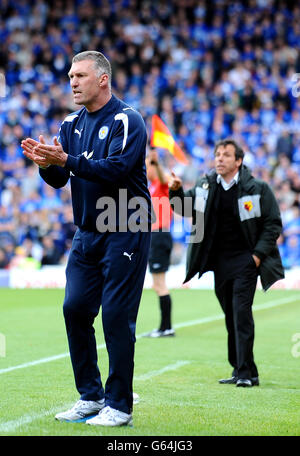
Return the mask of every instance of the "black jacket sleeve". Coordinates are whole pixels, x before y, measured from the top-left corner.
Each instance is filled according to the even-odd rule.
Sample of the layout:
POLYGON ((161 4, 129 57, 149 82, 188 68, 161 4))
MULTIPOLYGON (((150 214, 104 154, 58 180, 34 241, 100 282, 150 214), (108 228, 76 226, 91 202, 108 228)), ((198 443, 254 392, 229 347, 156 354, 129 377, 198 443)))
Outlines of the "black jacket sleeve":
POLYGON ((192 217, 194 214, 194 209, 193 211, 195 196, 195 187, 185 192, 182 187, 176 191, 169 190, 169 196, 170 204, 174 212, 184 217, 192 217))
POLYGON ((254 254, 258 256, 262 260, 269 255, 276 245, 276 242, 282 230, 282 223, 279 208, 277 202, 273 193, 267 183, 263 183, 261 195, 261 232, 256 244, 254 248, 254 254))

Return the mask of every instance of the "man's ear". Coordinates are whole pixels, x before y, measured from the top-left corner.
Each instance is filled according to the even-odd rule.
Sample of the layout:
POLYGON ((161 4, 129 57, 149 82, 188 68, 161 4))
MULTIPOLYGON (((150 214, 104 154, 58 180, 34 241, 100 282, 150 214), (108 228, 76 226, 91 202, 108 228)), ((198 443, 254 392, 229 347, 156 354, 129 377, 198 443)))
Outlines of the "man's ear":
POLYGON ((106 74, 102 74, 99 79, 99 85, 101 86, 107 82, 108 78, 108 77, 106 74))

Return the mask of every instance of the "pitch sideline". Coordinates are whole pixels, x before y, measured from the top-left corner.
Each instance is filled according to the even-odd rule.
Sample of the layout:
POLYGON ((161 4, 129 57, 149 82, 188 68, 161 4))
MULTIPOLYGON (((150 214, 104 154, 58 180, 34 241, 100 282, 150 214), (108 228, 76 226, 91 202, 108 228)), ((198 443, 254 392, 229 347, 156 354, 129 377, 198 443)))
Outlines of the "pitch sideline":
MULTIPOLYGON (((60 407, 52 408, 43 412, 24 415, 17 419, 1 423, 0 424, 0 434, 5 433, 12 432, 18 428, 31 423, 36 420, 52 415, 54 416, 58 411, 70 408, 73 404, 68 403, 60 407)), ((165 366, 158 370, 150 371, 147 373, 138 376, 133 379, 136 381, 144 381, 160 375, 166 372, 173 371, 179 369, 184 366, 191 363, 190 361, 177 361, 176 363, 165 366)))
MULTIPOLYGON (((0 423, 0 432, 3 433, 12 432, 16 429, 24 425, 29 424, 38 419, 51 415, 53 415, 58 411, 56 407, 43 412, 27 415, 25 415, 17 419, 2 423, 0 423)), ((158 370, 149 372, 136 377, 135 380, 142 381, 159 375, 171 370, 175 370, 191 362, 187 361, 177 361, 176 363, 168 365, 158 370)), ((64 353, 62 354, 46 358, 45 358, 9 368, 0 370, 0 374, 14 370, 41 364, 69 356, 69 353, 64 353)), ((292 295, 292 296, 275 300, 262 304, 253 306, 253 310, 256 311, 262 310, 293 302, 299 299, 299 295, 292 295)), ((214 321, 220 320, 224 318, 223 314, 213 316, 204 318, 180 323, 173 325, 176 329, 195 325, 208 323, 214 321)), ((97 349, 105 348, 105 344, 100 344, 97 349)), ((139 334, 136 339, 142 338, 144 334, 139 334)), ((67 403, 64 408, 68 408, 71 404, 67 403)))
MULTIPOLYGON (((39 359, 37 360, 6 368, 0 369, 0 374, 7 373, 19 369, 30 367, 37 365, 54 361, 64 358, 69 357, 69 352, 61 354, 39 359)), ((287 304, 295 301, 300 299, 300 295, 296 294, 289 297, 279 299, 268 302, 264 304, 256 305, 253 306, 253 311, 263 310, 278 306, 283 304, 287 304)), ((214 316, 188 321, 176 324, 174 326, 175 329, 180 329, 186 327, 208 323, 215 321, 224 319, 224 314, 219 314, 214 316)), ((97 350, 105 348, 105 344, 101 344, 97 346, 97 350)), ((145 335, 145 332, 136 336, 136 339, 139 339, 145 335)))

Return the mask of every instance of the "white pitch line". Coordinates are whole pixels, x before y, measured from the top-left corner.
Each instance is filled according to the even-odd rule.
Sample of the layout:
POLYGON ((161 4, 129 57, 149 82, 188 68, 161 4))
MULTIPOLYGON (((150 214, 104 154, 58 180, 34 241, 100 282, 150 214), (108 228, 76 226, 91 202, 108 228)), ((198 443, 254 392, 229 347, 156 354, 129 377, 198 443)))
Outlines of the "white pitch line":
POLYGON ((143 381, 160 375, 166 372, 179 369, 180 368, 185 365, 189 364, 192 362, 184 360, 186 361, 177 361, 176 363, 168 365, 158 370, 150 371, 147 373, 139 375, 134 377, 134 381, 143 381))
MULTIPOLYGON (((6 368, 0 369, 0 374, 7 373, 16 370, 34 366, 54 361, 68 357, 69 357, 69 352, 68 352, 48 357, 25 363, 19 365, 13 366, 6 368)), ((97 345, 97 349, 104 348, 106 344, 102 344, 98 346, 97 345)))
POLYGON ((62 354, 56 355, 49 357, 44 358, 29 362, 14 366, 8 367, 9 368, 4 368, 0 370, 0 374, 6 373, 19 369, 21 369, 49 362, 58 360, 69 356, 69 353, 64 353, 62 354))
MULTIPOLYGON (((58 408, 56 407, 57 408, 52 408, 46 411, 42 412, 25 415, 24 415, 17 419, 1 423, 0 424, 0 433, 5 433, 12 432, 18 428, 27 424, 29 424, 38 419, 43 418, 49 415, 54 415, 58 412, 58 408)), ((70 405, 68 402, 64 408, 69 409, 70 405)))
MULTIPOLYGON (((57 413, 58 408, 52 408, 52 409, 42 412, 23 416, 15 420, 8 421, 0 424, 0 433, 6 433, 11 432, 24 425, 29 424, 38 419, 57 413)), ((134 378, 134 380, 143 381, 162 374, 168 371, 175 370, 191 362, 187 361, 177 361, 176 363, 168 365, 158 370, 142 374, 134 378)), ((48 362, 67 357, 70 353, 64 353, 62 354, 38 360, 9 368, 0 370, 0 373, 7 372, 18 369, 32 366, 48 362)), ((294 301, 299 298, 299 295, 295 295, 288 297, 268 302, 264 304, 253 306, 253 310, 261 310, 271 308, 282 304, 286 304, 294 301)), ((184 322, 175 325, 175 328, 179 328, 202 324, 223 319, 225 315, 221 314, 216 316, 206 317, 201 319, 184 322)), ((98 349, 106 347, 104 343, 98 346, 98 349)), ((139 334, 136 339, 143 337, 143 334, 139 334)), ((68 408, 71 404, 66 404, 64 408, 68 408)))
MULTIPOLYGON (((8 373, 15 370, 29 367, 58 360, 69 356, 69 352, 61 354, 39 359, 34 361, 29 362, 18 365, 0 369, 0 374, 8 373)), ((298 294, 292 296, 271 301, 264 304, 256 305, 253 306, 253 310, 256 311, 267 309, 280 305, 285 304, 296 301, 298 299, 300 302, 300 295, 298 294)), ((191 326, 203 324, 224 319, 224 314, 217 315, 179 323, 174 325, 174 329, 178 329, 191 326)), ((101 344, 97 346, 97 349, 101 349, 105 348, 105 344, 101 344)), ((143 333, 136 336, 136 339, 139 339, 147 333, 143 333)))
MULTIPOLYGON (((298 294, 296 295, 292 295, 292 296, 275 300, 263 304, 255 305, 253 307, 253 311, 256 311, 263 310, 292 302, 296 301, 298 299, 300 302, 300 295, 298 294)), ((208 323, 219 320, 223 320, 224 318, 224 314, 219 314, 217 315, 203 318, 180 323, 174 325, 174 328, 177 329, 185 327, 208 323)))
MULTIPOLYGON (((68 409, 71 405, 68 403, 61 407, 57 408, 52 408, 46 411, 37 413, 30 414, 22 416, 18 419, 0 423, 0 434, 5 433, 12 432, 21 427, 25 425, 29 424, 38 419, 40 419, 50 415, 54 415, 61 409, 68 409)), ((178 369, 185 365, 190 364, 190 361, 177 361, 176 363, 168 365, 158 370, 152 371, 147 372, 149 373, 142 374, 134 378, 134 381, 144 381, 149 379, 160 375, 170 371, 178 369)))
POLYGON ((299 300, 300 302, 300 296, 298 293, 297 295, 293 295, 289 297, 279 299, 274 301, 266 302, 266 303, 253 306, 253 310, 262 310, 274 307, 278 305, 285 304, 299 300))

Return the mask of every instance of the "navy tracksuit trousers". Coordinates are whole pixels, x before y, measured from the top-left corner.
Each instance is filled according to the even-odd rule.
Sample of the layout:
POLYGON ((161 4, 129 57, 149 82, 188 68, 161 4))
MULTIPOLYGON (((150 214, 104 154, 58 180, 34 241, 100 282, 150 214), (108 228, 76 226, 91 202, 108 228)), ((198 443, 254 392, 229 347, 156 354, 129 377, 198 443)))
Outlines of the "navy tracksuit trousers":
POLYGON ((66 270, 67 283, 63 310, 76 386, 82 400, 98 400, 105 397, 105 403, 113 408, 120 410, 126 413, 131 413, 132 407, 132 389, 134 362, 135 330, 138 310, 142 292, 147 264, 151 232, 123 233, 96 233, 77 230, 72 245, 66 270), (102 304, 102 317, 103 329, 109 360, 109 374, 104 388, 99 370, 95 334, 93 323, 100 309, 102 304))

